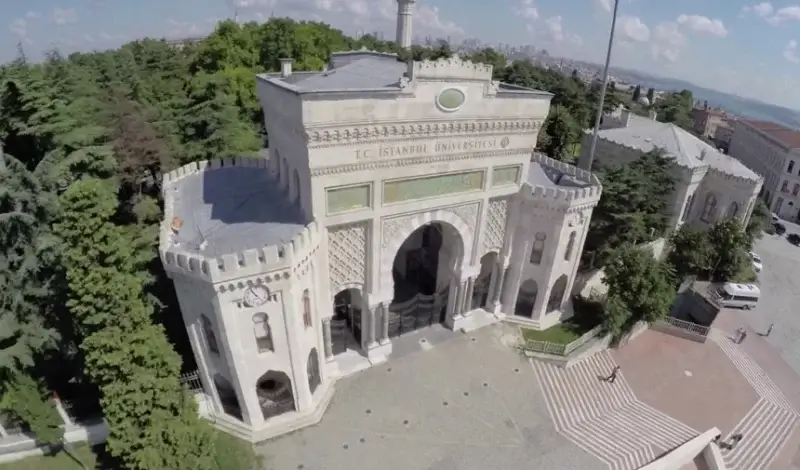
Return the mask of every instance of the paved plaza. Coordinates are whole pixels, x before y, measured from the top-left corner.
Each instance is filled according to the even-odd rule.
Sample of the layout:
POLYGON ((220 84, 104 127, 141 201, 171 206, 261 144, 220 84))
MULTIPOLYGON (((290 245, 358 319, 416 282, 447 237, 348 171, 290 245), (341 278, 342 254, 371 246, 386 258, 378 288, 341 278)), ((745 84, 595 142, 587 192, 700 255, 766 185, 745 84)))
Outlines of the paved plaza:
MULTIPOLYGON (((738 317, 757 332, 764 332, 772 322, 776 325, 768 339, 769 343, 778 348, 786 361, 800 374, 800 248, 789 243, 784 237, 765 235, 761 240, 757 241, 754 251, 761 256, 763 263, 763 271, 759 276, 762 289, 762 297, 754 310, 747 312, 735 311, 738 317)), ((787 227, 787 233, 800 233, 800 227, 791 223, 783 222, 787 227)))
POLYGON ((749 311, 723 310, 707 342, 702 344, 648 330, 620 350, 606 351, 566 369, 526 359, 510 346, 514 328, 500 324, 466 335, 443 331, 439 326, 401 338, 390 361, 338 382, 335 396, 321 423, 258 446, 271 470, 395 470, 453 470, 529 468, 599 470, 634 470, 692 437, 715 426, 727 437, 741 432, 745 439, 732 451, 722 452, 729 470, 800 470, 800 379, 800 314, 797 307, 800 296, 800 279, 792 275, 800 264, 800 250, 781 238, 767 236, 755 246, 765 265, 760 281, 764 293, 757 309, 749 311), (738 346, 728 336, 742 324, 751 329, 747 340, 738 346), (614 385, 600 380, 619 364, 622 372, 614 385), (775 322, 773 333, 767 338, 757 335, 775 322))

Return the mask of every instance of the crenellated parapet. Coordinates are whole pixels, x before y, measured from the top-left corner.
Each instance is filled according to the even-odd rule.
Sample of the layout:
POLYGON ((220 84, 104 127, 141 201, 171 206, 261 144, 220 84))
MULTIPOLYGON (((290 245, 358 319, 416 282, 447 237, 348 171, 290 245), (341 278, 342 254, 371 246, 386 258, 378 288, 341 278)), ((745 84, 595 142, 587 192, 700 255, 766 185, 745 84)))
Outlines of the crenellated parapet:
POLYGON ((190 163, 163 175, 164 217, 160 227, 159 254, 166 271, 172 274, 181 275, 211 283, 225 282, 248 276, 283 271, 281 275, 287 277, 299 269, 303 270, 310 256, 320 246, 321 234, 316 221, 312 221, 289 240, 283 243, 267 246, 257 247, 215 257, 207 256, 185 248, 175 239, 174 220, 174 193, 177 189, 176 183, 190 175, 234 166, 251 168, 255 171, 270 171, 267 167, 268 160, 261 158, 236 157, 190 163))
POLYGON ((527 184, 530 188, 532 197, 554 207, 560 207, 566 210, 578 206, 595 205, 599 200, 603 188, 598 178, 592 173, 579 168, 553 159, 539 153, 534 153, 531 162, 540 164, 542 167, 554 169, 559 173, 587 183, 585 187, 555 186, 544 186, 529 182, 527 184))
POLYGON ((744 184, 756 186, 763 183, 763 177, 759 176, 757 178, 741 177, 743 176, 734 175, 719 169, 712 167, 710 167, 708 171, 713 174, 717 177, 726 181, 731 182, 735 184, 744 184))
POLYGON ((492 82, 492 76, 493 66, 479 63, 474 63, 468 60, 463 60, 457 54, 453 56, 436 60, 410 61, 408 67, 407 75, 410 80, 427 80, 436 81, 441 80, 464 81, 471 81, 492 82))

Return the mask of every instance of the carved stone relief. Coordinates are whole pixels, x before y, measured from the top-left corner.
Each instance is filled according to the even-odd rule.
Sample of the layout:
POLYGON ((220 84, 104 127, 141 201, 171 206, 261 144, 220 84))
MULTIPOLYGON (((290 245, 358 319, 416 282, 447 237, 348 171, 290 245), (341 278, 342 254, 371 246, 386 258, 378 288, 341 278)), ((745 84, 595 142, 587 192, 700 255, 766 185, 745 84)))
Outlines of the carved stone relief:
POLYGON ((476 232, 476 225, 479 209, 479 202, 469 204, 447 209, 450 213, 451 212, 460 218, 468 227, 473 234, 476 232))
POLYGON ((508 199, 495 199, 490 202, 487 214, 487 218, 485 223, 484 236, 484 245, 483 253, 501 249, 504 241, 507 220, 508 204, 508 199))
POLYGON ((329 230, 328 239, 328 251, 330 271, 330 277, 332 292, 337 292, 341 286, 349 284, 365 284, 365 279, 367 252, 367 226, 364 222, 335 227, 329 230))

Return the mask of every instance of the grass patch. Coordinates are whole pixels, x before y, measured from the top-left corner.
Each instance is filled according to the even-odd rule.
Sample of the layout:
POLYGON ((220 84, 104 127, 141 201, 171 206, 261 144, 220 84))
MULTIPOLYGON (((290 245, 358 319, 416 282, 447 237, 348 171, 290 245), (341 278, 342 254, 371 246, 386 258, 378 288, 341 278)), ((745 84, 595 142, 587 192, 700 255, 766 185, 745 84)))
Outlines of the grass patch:
MULTIPOLYGON (((33 456, 14 462, 4 464, 0 464, 0 470, 83 470, 83 466, 65 452, 61 451, 53 455, 33 456)), ((73 450, 76 457, 86 465, 90 469, 100 469, 104 468, 97 465, 97 457, 90 446, 73 446, 73 450)))
POLYGON ((574 316, 568 320, 544 330, 535 330, 527 328, 521 328, 521 332, 523 340, 528 341, 542 341, 566 345, 576 340, 589 331, 601 323, 601 319, 603 308, 602 303, 596 300, 586 299, 576 295, 573 299, 574 316))

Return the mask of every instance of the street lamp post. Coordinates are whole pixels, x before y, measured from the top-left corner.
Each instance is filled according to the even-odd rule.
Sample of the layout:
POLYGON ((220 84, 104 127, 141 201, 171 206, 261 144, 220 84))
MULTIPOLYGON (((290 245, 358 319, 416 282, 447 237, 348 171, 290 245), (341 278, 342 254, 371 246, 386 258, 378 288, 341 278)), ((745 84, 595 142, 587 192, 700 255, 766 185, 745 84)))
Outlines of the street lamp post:
POLYGON ((599 129, 602 117, 605 96, 608 83, 608 71, 610 63, 616 24, 619 0, 615 0, 614 4, 611 27, 608 43, 608 48, 603 73, 603 83, 598 105, 589 154, 588 161, 583 162, 584 170, 591 171, 594 160, 599 129))

